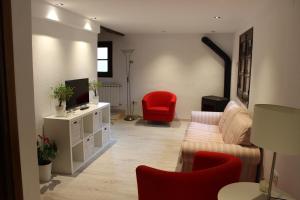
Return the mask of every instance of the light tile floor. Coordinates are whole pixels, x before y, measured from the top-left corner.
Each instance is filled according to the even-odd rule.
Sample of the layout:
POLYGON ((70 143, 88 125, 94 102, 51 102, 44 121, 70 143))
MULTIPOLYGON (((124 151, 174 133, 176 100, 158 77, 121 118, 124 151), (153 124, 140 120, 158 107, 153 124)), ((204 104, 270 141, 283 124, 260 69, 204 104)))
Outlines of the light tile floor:
POLYGON ((127 122, 119 119, 112 126, 112 131, 113 137, 117 140, 115 144, 80 173, 73 177, 56 175, 50 183, 41 185, 41 199, 44 200, 137 200, 137 192, 135 170, 137 166, 142 164, 165 170, 174 171, 176 167, 181 144, 186 127, 188 122, 182 121, 175 121, 170 125, 149 124, 139 120, 132 122, 127 122))

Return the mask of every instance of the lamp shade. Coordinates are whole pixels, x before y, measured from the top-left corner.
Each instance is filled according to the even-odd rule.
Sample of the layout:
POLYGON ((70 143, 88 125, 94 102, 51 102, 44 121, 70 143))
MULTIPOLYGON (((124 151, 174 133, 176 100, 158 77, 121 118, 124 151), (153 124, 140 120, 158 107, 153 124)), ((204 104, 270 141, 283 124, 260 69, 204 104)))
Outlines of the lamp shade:
POLYGON ((283 106, 263 104, 256 104, 254 108, 254 112, 252 129, 251 134, 251 142, 256 145, 263 148, 276 152, 284 154, 293 155, 300 154, 300 109, 292 108, 283 106))

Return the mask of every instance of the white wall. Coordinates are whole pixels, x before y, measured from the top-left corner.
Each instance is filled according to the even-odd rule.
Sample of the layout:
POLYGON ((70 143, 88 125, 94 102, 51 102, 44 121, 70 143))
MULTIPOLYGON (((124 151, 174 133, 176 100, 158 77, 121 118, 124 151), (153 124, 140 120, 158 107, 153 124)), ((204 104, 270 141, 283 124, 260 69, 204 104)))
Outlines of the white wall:
POLYGON ((39 189, 38 175, 35 128, 34 107, 33 71, 32 64, 31 27, 31 4, 30 0, 12 0, 12 12, 13 34, 14 56, 14 62, 15 78, 16 90, 17 110, 18 130, 19 134, 20 152, 21 163, 22 181, 24 200, 37 200, 40 198, 39 189))
POLYGON ((96 21, 88 19, 84 17, 58 6, 58 7, 48 3, 46 1, 36 0, 31 0, 32 4, 32 17, 36 18, 45 19, 50 21, 54 21, 63 25, 82 30, 85 30, 96 33, 96 34, 100 32, 100 27, 98 23, 96 21))
MULTIPOLYGON (((253 26, 254 28, 254 35, 252 72, 249 110, 253 111, 254 104, 261 103, 269 103, 296 107, 300 108, 300 66, 299 62, 300 30, 299 22, 300 16, 300 1, 287 0, 285 1, 275 0, 268 8, 263 16, 259 16, 243 28, 236 34, 235 38, 233 58, 233 66, 232 89, 231 91, 232 97, 236 99, 237 71, 239 35, 253 26)), ((279 174, 279 186, 286 191, 291 193, 296 199, 300 199, 300 175, 299 171, 300 167, 300 156, 285 156, 280 154, 276 165, 276 169, 279 174)), ((271 153, 267 151, 265 161, 266 177, 268 177, 271 161, 271 153)))
MULTIPOLYGON (((97 33, 78 28, 73 25, 64 25, 69 21, 59 22, 53 21, 40 17, 34 17, 37 16, 43 16, 35 14, 35 10, 39 10, 33 4, 32 33, 33 57, 34 77, 35 104, 36 130, 37 133, 42 133, 43 117, 53 114, 55 111, 56 100, 50 98, 51 88, 66 80, 84 78, 97 79, 96 66, 97 33)), ((70 13, 62 9, 61 8, 59 14, 60 20, 64 19, 63 16, 68 16, 70 13)), ((83 17, 77 16, 79 18, 83 17)))
MULTIPOLYGON (((125 37, 115 36, 112 37, 106 34, 100 35, 99 40, 113 40, 113 79, 103 78, 102 81, 112 81, 121 82, 123 86, 123 105, 126 105, 126 88, 125 57, 120 50, 131 48, 135 49, 132 58, 134 62, 132 66, 132 99, 138 102, 135 113, 141 114, 141 100, 146 93, 155 90, 167 90, 176 94, 178 98, 176 109, 177 117, 183 119, 189 119, 191 110, 201 110, 201 97, 207 95, 214 95, 223 96, 224 67, 223 60, 210 50, 206 45, 201 42, 202 35, 198 34, 162 34, 140 35, 126 35, 125 37)), ((232 52, 233 34, 217 34, 212 37, 230 56, 232 52)))

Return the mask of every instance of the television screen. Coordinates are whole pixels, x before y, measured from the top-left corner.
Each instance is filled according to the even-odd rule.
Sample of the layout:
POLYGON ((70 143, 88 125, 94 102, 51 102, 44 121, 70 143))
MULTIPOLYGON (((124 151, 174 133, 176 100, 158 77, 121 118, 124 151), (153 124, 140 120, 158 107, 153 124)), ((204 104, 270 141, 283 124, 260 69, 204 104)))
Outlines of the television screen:
POLYGON ((67 110, 73 108, 89 103, 89 83, 88 78, 83 79, 69 80, 65 81, 65 85, 68 86, 72 87, 73 89, 74 94, 73 95, 66 103, 66 108, 67 110))

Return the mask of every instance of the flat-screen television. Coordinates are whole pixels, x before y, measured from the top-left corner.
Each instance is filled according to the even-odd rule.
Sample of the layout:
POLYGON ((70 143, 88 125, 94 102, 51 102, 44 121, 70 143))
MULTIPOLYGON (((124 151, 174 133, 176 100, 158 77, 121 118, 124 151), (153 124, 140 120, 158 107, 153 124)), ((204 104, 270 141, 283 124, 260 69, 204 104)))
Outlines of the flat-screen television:
POLYGON ((69 80, 65 81, 65 85, 68 86, 72 87, 73 89, 74 94, 72 96, 67 102, 66 100, 66 108, 67 110, 80 106, 84 105, 88 103, 89 103, 89 82, 88 78, 85 78, 83 79, 69 80))

